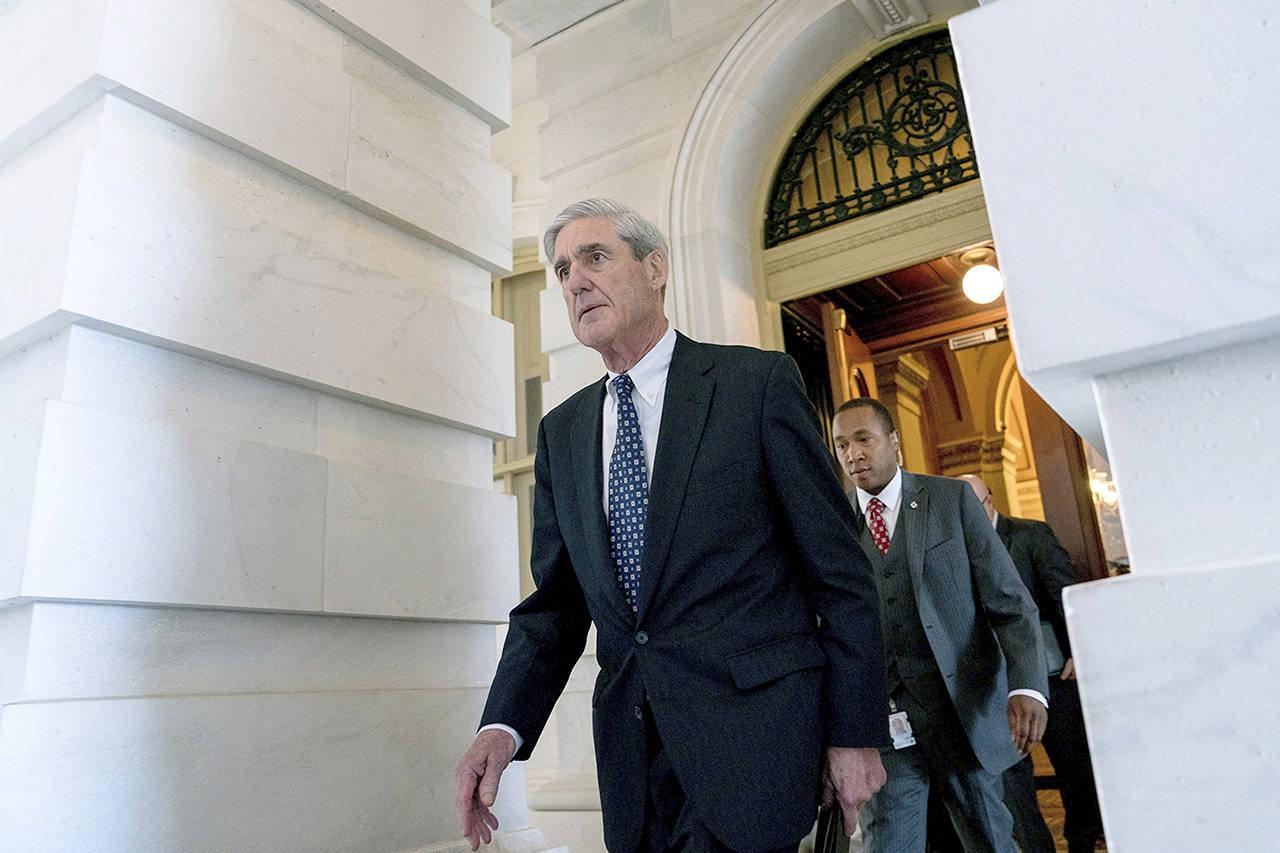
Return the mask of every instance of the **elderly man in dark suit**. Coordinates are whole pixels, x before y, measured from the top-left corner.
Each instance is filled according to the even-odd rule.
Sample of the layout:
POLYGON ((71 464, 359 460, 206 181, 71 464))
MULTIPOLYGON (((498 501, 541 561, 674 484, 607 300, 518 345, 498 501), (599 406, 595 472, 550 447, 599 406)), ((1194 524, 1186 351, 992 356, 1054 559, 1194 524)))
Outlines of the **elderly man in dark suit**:
POLYGON ((1002 801, 1001 773, 1027 753, 1044 733, 1048 689, 1036 609, 1014 566, 970 489, 954 479, 911 474, 900 469, 899 438, 888 409, 872 398, 856 398, 839 407, 832 425, 838 460, 855 486, 848 496, 857 513, 860 542, 874 566, 887 644, 890 719, 903 719, 908 732, 880 751, 889 779, 861 812, 867 853, 923 853, 925 845, 929 787, 936 786, 967 851, 1014 852, 1011 818, 1002 801))
POLYGON ((537 589, 511 613, 510 629, 476 739, 455 773, 461 828, 475 850, 497 825, 489 809, 508 761, 528 758, 594 623, 600 672, 593 697, 594 731, 606 843, 611 851, 793 851, 813 823, 820 797, 839 799, 851 830, 859 807, 885 780, 877 746, 887 740, 883 647, 871 570, 857 546, 854 524, 793 361, 781 353, 697 343, 672 330, 662 309, 668 262, 665 241, 653 225, 616 202, 594 199, 570 206, 553 221, 543 239, 578 339, 602 355, 608 373, 547 414, 539 427, 531 566, 537 589))
MULTIPOLYGON (((1041 521, 999 515, 996 510, 988 486, 976 475, 964 475, 960 478, 973 489, 1038 606, 1047 657, 1051 710, 1043 740, 1057 777, 1065 814, 1064 832, 1070 853, 1090 853, 1103 831, 1062 602, 1062 588, 1078 582, 1074 565, 1049 526, 1041 521)), ((1005 801, 1015 819, 1015 836, 1025 853, 1053 853, 1056 847, 1039 811, 1035 790, 1034 770, 1028 757, 1004 773, 1005 801)))

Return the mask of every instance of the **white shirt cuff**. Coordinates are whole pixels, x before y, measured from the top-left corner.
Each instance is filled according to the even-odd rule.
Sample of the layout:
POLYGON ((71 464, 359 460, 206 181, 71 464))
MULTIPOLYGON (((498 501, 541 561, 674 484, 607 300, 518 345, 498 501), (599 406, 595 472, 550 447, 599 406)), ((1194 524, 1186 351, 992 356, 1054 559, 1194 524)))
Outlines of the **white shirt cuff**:
POLYGON ((1039 701, 1047 710, 1049 706, 1048 700, 1040 692, 1030 689, 1015 689, 1010 691, 1009 696, 1019 695, 1023 695, 1032 697, 1039 701))
POLYGON ((494 723, 481 727, 477 733, 494 729, 506 732, 514 738, 516 746, 516 752, 518 754, 523 744, 523 738, 512 728, 503 724, 494 723))

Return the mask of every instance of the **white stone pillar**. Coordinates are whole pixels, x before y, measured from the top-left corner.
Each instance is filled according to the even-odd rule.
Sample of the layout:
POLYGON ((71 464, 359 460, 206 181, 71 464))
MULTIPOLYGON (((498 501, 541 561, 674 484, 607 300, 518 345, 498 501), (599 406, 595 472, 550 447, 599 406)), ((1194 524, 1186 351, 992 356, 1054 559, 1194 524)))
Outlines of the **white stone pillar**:
MULTIPOLYGON (((0 849, 31 851, 388 851, 461 849, 452 804, 452 767, 470 739, 495 661, 495 628, 517 596, 515 500, 492 493, 491 439, 514 432, 511 328, 488 314, 490 275, 510 266, 510 177, 489 160, 489 134, 509 117, 509 48, 481 3, 330 0, 20 0, 0 5, 0 600, 0 849)), ((500 813, 508 830, 526 825, 519 769, 504 787, 500 813)), ((535 831, 510 835, 507 850, 545 847, 535 831)))
POLYGON ((1280 164, 1273 155, 1280 74, 1275 58, 1276 8, 1269 0, 1229 3, 1002 0, 951 21, 992 228, 1008 285, 1006 296, 1020 369, 1037 391, 1095 445, 1105 443, 1116 480, 1134 574, 1069 590, 1067 607, 1110 850, 1121 851, 1271 851, 1280 814, 1280 747, 1273 736, 1280 701, 1280 503, 1273 492, 1280 468, 1274 433, 1280 418, 1280 275, 1274 259, 1275 225, 1280 218, 1280 164))

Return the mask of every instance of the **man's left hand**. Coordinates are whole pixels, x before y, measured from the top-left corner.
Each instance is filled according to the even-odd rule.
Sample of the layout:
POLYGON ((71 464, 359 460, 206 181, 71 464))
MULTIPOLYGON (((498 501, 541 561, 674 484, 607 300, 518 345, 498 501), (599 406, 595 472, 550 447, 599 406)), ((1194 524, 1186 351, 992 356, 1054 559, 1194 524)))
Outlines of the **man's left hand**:
POLYGON ((1013 743, 1019 754, 1026 756, 1034 745, 1040 742, 1045 730, 1047 719, 1047 710, 1041 702, 1030 696, 1018 694, 1009 697, 1007 708, 1008 721, 1013 743))
POLYGON ((859 809, 884 785, 887 777, 877 748, 828 747, 827 752, 827 767, 824 775, 823 804, 827 806, 838 800, 842 810, 846 835, 852 835, 857 825, 859 809))
POLYGON ((1064 666, 1060 675, 1060 680, 1076 680, 1075 668, 1074 665, 1073 658, 1067 658, 1064 664, 1064 666))

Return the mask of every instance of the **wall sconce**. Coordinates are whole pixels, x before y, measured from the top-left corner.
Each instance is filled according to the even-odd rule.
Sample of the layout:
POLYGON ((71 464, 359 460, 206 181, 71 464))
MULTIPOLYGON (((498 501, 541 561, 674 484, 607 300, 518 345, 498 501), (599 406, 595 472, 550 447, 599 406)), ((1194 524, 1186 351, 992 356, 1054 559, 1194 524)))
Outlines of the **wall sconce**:
POLYGON ((960 255, 960 262, 968 268, 964 274, 962 281, 962 289, 967 298, 978 304, 986 304, 994 301, 1002 295, 1004 285, 1002 275, 995 265, 995 251, 989 247, 979 247, 967 250, 960 255))

